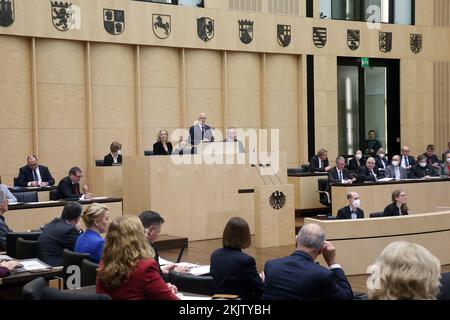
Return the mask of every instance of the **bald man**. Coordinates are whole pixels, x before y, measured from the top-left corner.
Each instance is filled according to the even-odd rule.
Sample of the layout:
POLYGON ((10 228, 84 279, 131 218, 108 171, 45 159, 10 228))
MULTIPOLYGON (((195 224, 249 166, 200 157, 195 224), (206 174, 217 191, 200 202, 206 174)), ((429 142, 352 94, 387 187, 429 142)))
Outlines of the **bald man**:
POLYGON ((55 181, 52 176, 49 170, 46 166, 40 165, 39 166, 38 159, 35 155, 29 155, 27 158, 27 165, 19 169, 18 182, 18 186, 25 187, 40 187, 51 186, 55 184, 55 181))
POLYGON ((283 258, 271 260, 266 263, 264 268, 265 286, 265 290, 263 294, 263 299, 270 300, 349 300, 353 299, 353 295, 351 287, 341 267, 336 261, 336 248, 329 242, 325 241, 325 232, 318 224, 306 224, 301 228, 296 240, 296 251, 290 256, 283 258), (316 264, 315 261, 319 255, 323 256, 328 266, 328 268, 316 264))
POLYGON ((195 125, 190 128, 189 133, 189 143, 192 145, 197 145, 201 142, 212 142, 214 141, 214 137, 212 132, 212 128, 206 124, 206 122, 207 118, 206 113, 201 112, 198 116, 198 124, 195 125))
POLYGON ((347 195, 348 206, 344 207, 339 210, 337 215, 337 219, 341 220, 348 219, 363 219, 364 217, 364 211, 360 209, 361 202, 360 201, 360 197, 358 193, 356 192, 349 192, 347 195))

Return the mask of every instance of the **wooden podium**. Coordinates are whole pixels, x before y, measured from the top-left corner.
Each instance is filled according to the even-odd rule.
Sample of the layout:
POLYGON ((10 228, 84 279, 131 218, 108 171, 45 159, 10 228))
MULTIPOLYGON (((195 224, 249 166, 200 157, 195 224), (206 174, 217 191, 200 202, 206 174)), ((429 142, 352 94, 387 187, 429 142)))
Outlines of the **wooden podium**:
POLYGON ((287 184, 274 185, 255 186, 255 244, 257 248, 264 248, 291 245, 295 243, 295 229, 294 186, 287 184))

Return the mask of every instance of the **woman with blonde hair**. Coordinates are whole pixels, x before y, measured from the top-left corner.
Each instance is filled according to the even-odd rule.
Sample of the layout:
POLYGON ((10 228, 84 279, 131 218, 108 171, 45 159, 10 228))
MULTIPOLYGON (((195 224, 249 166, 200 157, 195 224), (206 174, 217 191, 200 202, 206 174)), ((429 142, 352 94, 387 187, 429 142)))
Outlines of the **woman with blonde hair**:
POLYGON ((153 144, 153 154, 156 155, 171 155, 172 153, 173 147, 170 141, 169 140, 169 134, 167 130, 163 129, 158 132, 157 138, 157 142, 153 144))
POLYGON ((368 270, 371 274, 367 281, 368 293, 369 299, 374 300, 434 300, 439 292, 441 267, 440 266, 440 261, 425 248, 416 244, 404 241, 399 241, 390 244, 382 251, 375 264, 370 266, 368 270))
POLYGON ((102 253, 105 241, 100 235, 107 231, 109 224, 109 208, 105 205, 95 203, 91 203, 83 213, 81 217, 87 229, 84 233, 79 236, 75 244, 74 251, 82 253, 90 253, 92 262, 99 263, 102 253))
POLYGON ((135 216, 120 216, 111 223, 106 236, 106 240, 102 259, 97 275, 97 280, 96 289, 97 293, 105 293, 111 296, 112 300, 179 300, 175 293, 177 289, 170 289, 160 276, 157 263, 154 259, 154 252, 151 248, 146 238, 144 228, 139 218, 135 216))

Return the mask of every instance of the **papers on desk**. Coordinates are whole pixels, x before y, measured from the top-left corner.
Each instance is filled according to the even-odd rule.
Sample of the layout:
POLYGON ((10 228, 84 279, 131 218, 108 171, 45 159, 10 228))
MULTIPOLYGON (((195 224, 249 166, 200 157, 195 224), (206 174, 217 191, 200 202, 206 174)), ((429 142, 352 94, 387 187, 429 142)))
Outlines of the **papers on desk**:
POLYGON ((166 260, 160 257, 159 258, 159 264, 162 266, 170 264, 173 264, 173 262, 166 260))
POLYGON ((13 260, 10 256, 6 255, 0 255, 0 262, 4 261, 8 261, 13 260))
POLYGON ((209 300, 213 299, 209 296, 200 295, 187 293, 180 292, 176 294, 178 298, 179 298, 182 300, 209 300))
POLYGON ((93 201, 98 200, 102 200, 110 198, 108 197, 92 197, 88 199, 83 198, 79 200, 83 200, 88 201, 95 200, 93 201))
POLYGON ((25 203, 28 205, 40 205, 53 203, 57 203, 61 202, 56 200, 52 200, 50 201, 45 201, 37 202, 33 202, 25 203))
POLYGON ((381 178, 383 179, 378 179, 377 182, 386 182, 391 181, 396 179, 394 178, 381 178))
POLYGON ((203 265, 205 266, 200 266, 194 267, 190 269, 189 273, 193 275, 204 275, 210 273, 210 266, 208 265, 203 265))
POLYGON ((32 258, 34 259, 29 259, 21 260, 17 261, 23 266, 14 270, 16 272, 30 272, 44 270, 48 269, 52 269, 52 267, 44 263, 38 259, 32 258))
MULTIPOLYGON (((175 265, 179 266, 183 266, 188 268, 188 273, 192 274, 193 275, 204 275, 210 273, 210 266, 208 265, 199 265, 186 262, 181 262, 179 263, 175 263, 175 265)), ((170 264, 174 264, 174 262, 169 261, 159 257, 159 264, 162 266, 170 264)))

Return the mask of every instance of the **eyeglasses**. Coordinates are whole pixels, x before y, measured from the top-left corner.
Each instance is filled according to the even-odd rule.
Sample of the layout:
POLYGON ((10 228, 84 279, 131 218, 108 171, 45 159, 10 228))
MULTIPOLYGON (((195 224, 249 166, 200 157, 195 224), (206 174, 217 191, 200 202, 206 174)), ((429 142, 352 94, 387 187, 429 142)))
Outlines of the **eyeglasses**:
POLYGON ((78 178, 82 178, 84 176, 82 175, 77 175, 74 177, 78 178))

